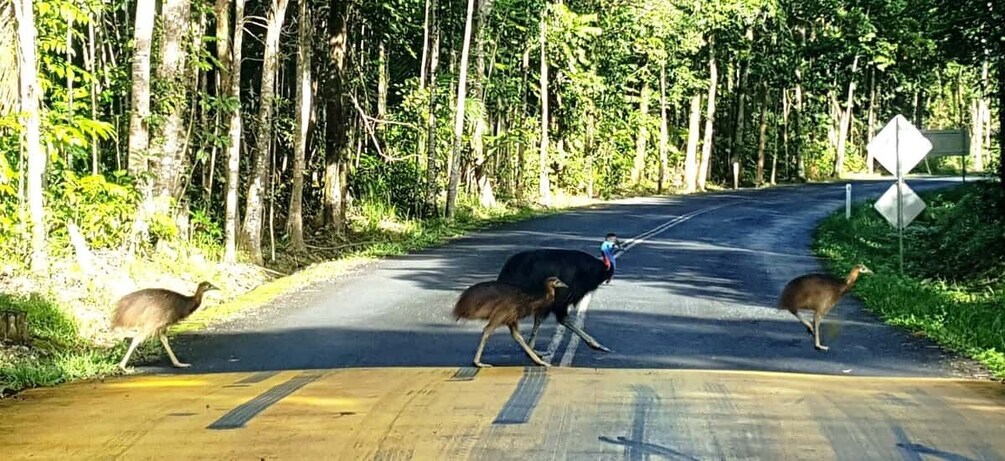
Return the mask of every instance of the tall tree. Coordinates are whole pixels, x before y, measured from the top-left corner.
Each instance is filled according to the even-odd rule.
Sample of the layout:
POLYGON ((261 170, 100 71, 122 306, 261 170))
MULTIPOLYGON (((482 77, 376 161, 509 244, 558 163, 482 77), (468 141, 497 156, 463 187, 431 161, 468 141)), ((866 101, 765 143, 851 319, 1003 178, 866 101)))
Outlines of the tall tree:
POLYGON ((436 16, 437 0, 427 0, 429 38, 428 103, 426 115, 425 138, 426 143, 425 148, 427 159, 424 206, 426 210, 426 215, 431 216, 437 214, 438 176, 437 137, 436 102, 437 83, 440 52, 440 28, 436 16))
POLYGON ((260 265, 264 263, 262 252, 262 236, 264 209, 264 199, 272 141, 273 123, 272 119, 275 102, 275 80, 279 65, 279 48, 280 34, 285 16, 288 0, 273 0, 268 16, 262 72, 261 99, 257 123, 258 133, 253 159, 253 169, 246 198, 246 209, 242 229, 244 244, 252 261, 260 265))
POLYGON ((306 165, 307 136, 312 108, 311 88, 313 83, 311 72, 312 24, 308 0, 299 0, 297 71, 295 99, 295 128, 293 174, 292 191, 290 197, 288 224, 290 235, 290 243, 292 251, 301 253, 306 251, 303 232, 303 182, 306 165))
POLYGON ((669 129, 669 121, 667 115, 667 97, 666 66, 664 62, 660 69, 660 130, 659 153, 659 165, 657 193, 662 195, 667 173, 668 167, 669 129))
POLYGON ((697 187, 698 167, 698 145, 700 140, 701 104, 702 97, 700 93, 696 93, 691 99, 690 105, 687 143, 684 166, 685 192, 690 193, 695 191, 697 187))
POLYGON ((165 93, 162 98, 161 105, 166 107, 167 113, 163 114, 163 123, 156 125, 151 138, 151 158, 155 175, 153 192, 163 212, 168 199, 179 196, 186 165, 185 149, 188 94, 190 74, 186 66, 187 55, 186 48, 190 44, 191 0, 167 0, 162 3, 163 38, 161 39, 157 77, 165 88, 165 93))
POLYGON ((235 262, 237 258, 237 229, 239 218, 240 160, 243 124, 242 119, 240 83, 242 76, 241 68, 245 18, 245 0, 234 0, 235 9, 234 22, 234 31, 232 47, 232 58, 229 62, 229 89, 226 94, 233 99, 236 107, 231 110, 228 124, 227 175, 225 206, 225 247, 224 260, 228 262, 235 262))
POLYGON ((853 60, 847 92, 847 97, 843 111, 838 107, 840 112, 839 125, 834 172, 834 177, 841 177, 844 172, 845 154, 848 136, 851 125, 854 101, 854 94, 856 86, 856 76, 860 57, 856 55, 853 60))
POLYGON ((151 115, 150 102, 150 82, 152 37, 156 12, 156 0, 137 0, 135 12, 133 55, 132 62, 132 89, 127 168, 131 175, 137 176, 148 171, 147 156, 147 150, 149 146, 149 133, 148 120, 151 115))
POLYGON ((31 232, 31 270, 37 273, 47 272, 49 264, 47 252, 43 186, 46 158, 41 142, 41 119, 39 102, 42 96, 38 76, 38 61, 36 53, 36 27, 32 0, 13 0, 15 16, 18 26, 18 45, 19 93, 23 149, 28 159, 27 184, 27 194, 31 232))
POLYGON ((647 123, 649 108, 649 100, 651 97, 651 91, 648 79, 644 75, 644 71, 643 73, 640 92, 638 121, 638 130, 636 140, 636 144, 635 155, 631 172, 631 180, 632 184, 638 187, 644 178, 644 172, 646 164, 648 133, 648 128, 647 123))
POLYGON ((539 157, 539 202, 545 205, 551 205, 551 188, 549 178, 549 163, 548 159, 549 139, 549 107, 548 76, 547 41, 547 19, 548 9, 544 8, 541 13, 539 45, 540 49, 540 76, 539 83, 540 89, 541 133, 539 157))
POLYGON ((349 130, 350 128, 348 98, 348 64, 349 39, 348 28, 349 2, 335 2, 329 5, 329 15, 327 19, 327 42, 328 50, 326 74, 323 81, 325 98, 325 166, 323 184, 323 209, 322 222, 330 227, 336 237, 344 237, 346 228, 346 203, 348 167, 349 130))
POLYGON ((473 23, 474 0, 468 0, 464 35, 463 39, 456 102, 451 161, 449 168, 449 178, 445 213, 448 218, 452 218, 455 212, 458 189, 460 178, 460 171, 464 162, 461 160, 465 109, 467 76, 473 23))
POLYGON ((715 121, 716 99, 716 95, 718 83, 718 68, 715 55, 715 46, 714 36, 710 36, 708 50, 709 55, 708 59, 709 77, 706 114, 706 120, 704 132, 704 138, 702 146, 702 154, 699 167, 697 174, 697 188, 702 191, 706 191, 706 184, 708 177, 711 164, 711 157, 713 150, 713 133, 715 121))

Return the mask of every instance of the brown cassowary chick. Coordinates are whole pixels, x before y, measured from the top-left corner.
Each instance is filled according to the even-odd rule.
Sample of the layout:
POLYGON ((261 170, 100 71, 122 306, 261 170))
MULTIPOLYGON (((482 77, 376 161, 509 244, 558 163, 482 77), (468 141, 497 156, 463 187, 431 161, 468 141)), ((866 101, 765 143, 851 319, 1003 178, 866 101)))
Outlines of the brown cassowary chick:
POLYGON ((209 282, 205 281, 199 284, 194 294, 189 296, 165 289, 155 288, 144 289, 126 295, 117 302, 112 321, 112 329, 132 334, 132 341, 119 366, 122 370, 126 370, 126 364, 137 346, 144 340, 152 335, 157 334, 173 365, 180 368, 189 367, 190 364, 180 362, 172 351, 165 333, 168 327, 186 318, 196 311, 201 304, 205 292, 219 289, 209 282))
POLYGON ((843 279, 827 274, 816 273, 803 275, 792 280, 786 284, 779 299, 778 308, 788 310, 805 326, 814 337, 814 345, 816 349, 825 351, 830 348, 820 343, 819 329, 822 319, 837 303, 846 292, 852 288, 860 275, 873 273, 866 266, 859 264, 852 268, 847 277, 843 279), (799 310, 812 310, 814 313, 813 326, 800 316, 799 310))
POLYGON ((548 277, 543 284, 543 290, 538 292, 526 291, 506 282, 492 281, 483 282, 473 285, 464 291, 454 306, 453 313, 456 320, 471 319, 488 320, 472 363, 477 367, 491 367, 480 360, 488 337, 499 326, 506 325, 514 339, 534 362, 543 366, 551 366, 544 361, 527 345, 518 328, 518 323, 520 319, 548 309, 554 301, 556 288, 567 287, 558 277, 548 277))

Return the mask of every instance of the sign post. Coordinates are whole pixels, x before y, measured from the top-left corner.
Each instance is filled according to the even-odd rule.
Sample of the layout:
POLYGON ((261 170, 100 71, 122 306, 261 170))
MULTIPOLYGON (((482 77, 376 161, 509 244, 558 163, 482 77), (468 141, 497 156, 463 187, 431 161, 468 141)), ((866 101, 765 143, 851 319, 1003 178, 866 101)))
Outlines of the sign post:
POLYGON ((922 160, 932 148, 932 143, 903 116, 897 114, 876 136, 867 148, 882 166, 895 175, 896 181, 877 201, 874 206, 887 221, 898 229, 899 262, 902 275, 904 270, 904 256, 903 231, 926 207, 924 201, 907 186, 904 176, 922 160))

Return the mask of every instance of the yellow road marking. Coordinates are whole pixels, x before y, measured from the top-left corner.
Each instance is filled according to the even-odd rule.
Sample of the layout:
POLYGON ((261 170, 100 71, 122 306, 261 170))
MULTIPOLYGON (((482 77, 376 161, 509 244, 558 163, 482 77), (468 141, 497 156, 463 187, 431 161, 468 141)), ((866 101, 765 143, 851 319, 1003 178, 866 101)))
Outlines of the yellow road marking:
POLYGON ((1001 459, 1005 453, 1005 387, 996 383, 939 379, 875 378, 722 371, 550 369, 541 394, 524 424, 493 424, 525 375, 523 368, 493 368, 480 371, 471 381, 452 380, 456 368, 385 368, 280 372, 248 384, 249 373, 131 377, 24 392, 17 400, 0 401, 0 444, 3 459, 350 459, 568 459, 572 458, 685 459, 923 459, 928 456, 1001 459), (316 372, 321 375, 249 418, 242 427, 226 430, 206 429, 227 413, 291 379, 316 372))

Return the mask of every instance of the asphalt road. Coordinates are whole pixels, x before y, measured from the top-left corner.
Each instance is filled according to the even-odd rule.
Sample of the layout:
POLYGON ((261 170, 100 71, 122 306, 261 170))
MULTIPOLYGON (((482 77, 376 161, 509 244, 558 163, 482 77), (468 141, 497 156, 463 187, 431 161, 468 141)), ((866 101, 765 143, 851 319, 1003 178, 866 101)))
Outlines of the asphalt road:
MULTIPOLYGON (((577 320, 613 353, 592 351, 549 318, 535 346, 555 365, 579 367, 750 370, 873 376, 957 376, 960 360, 944 354, 930 342, 883 325, 852 297, 846 297, 824 321, 823 342, 832 348, 825 353, 812 348, 812 338, 790 314, 773 309, 783 284, 799 274, 823 269, 810 252, 812 230, 820 219, 844 204, 844 183, 729 192, 686 197, 633 199, 521 223, 472 235, 417 254, 384 260, 351 275, 343 276, 279 298, 270 306, 200 334, 186 335, 175 341, 175 352, 193 365, 188 373, 362 367, 469 366, 483 325, 476 322, 455 323, 450 316, 452 304, 462 290, 474 282, 493 279, 507 257, 516 251, 544 247, 574 248, 596 253, 605 232, 613 231, 633 246, 619 257, 617 277, 596 292, 586 312, 578 312, 577 320)), ((502 328, 488 342, 483 361, 499 366, 527 365, 531 363, 502 328)), ((854 200, 880 195, 892 182, 854 182, 854 200)), ((955 180, 910 180, 915 191, 947 186, 955 180)), ((174 372, 164 360, 145 370, 174 372)), ((529 318, 522 330, 529 335, 529 318)))
MULTIPOLYGON (((789 314, 772 307, 785 281, 821 266, 809 253, 813 224, 843 203, 844 187, 838 184, 626 201, 480 233, 419 254, 385 260, 359 271, 280 298, 267 308, 205 332, 175 340, 175 352, 194 367, 179 371, 157 364, 142 374, 28 391, 0 402, 0 444, 7 459, 405 459, 774 460, 993 460, 1005 457, 1005 392, 999 382, 946 378, 971 369, 928 342, 881 324, 847 296, 821 328, 830 351, 816 351, 804 328, 789 314), (631 248, 619 258, 619 274, 573 317, 614 353, 593 352, 550 320, 537 344, 555 368, 535 367, 502 329, 487 346, 483 360, 498 367, 480 370, 469 366, 483 326, 474 322, 456 324, 450 317, 451 305, 463 288, 477 281, 493 279, 508 254, 530 247, 582 248, 594 254, 607 231, 619 232, 631 248)), ((879 195, 890 183, 855 184, 856 198, 879 195)), ((915 190, 950 185, 950 181, 912 181, 915 190)))

